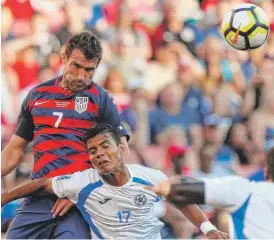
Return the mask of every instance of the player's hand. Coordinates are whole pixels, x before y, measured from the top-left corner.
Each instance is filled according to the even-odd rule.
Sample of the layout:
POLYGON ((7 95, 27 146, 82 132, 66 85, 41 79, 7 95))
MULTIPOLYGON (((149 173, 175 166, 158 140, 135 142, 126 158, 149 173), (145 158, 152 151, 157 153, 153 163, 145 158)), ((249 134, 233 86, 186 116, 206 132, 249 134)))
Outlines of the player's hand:
POLYGON ((59 198, 55 203, 51 211, 53 214, 54 219, 57 215, 62 216, 70 210, 70 208, 75 204, 73 203, 68 199, 66 198, 59 198))
POLYGON ((207 236, 208 239, 229 239, 228 235, 225 233, 218 230, 211 230, 213 231, 209 231, 206 236, 207 236))
POLYGON ((163 181, 156 185, 151 187, 152 186, 144 187, 148 190, 152 191, 158 195, 166 197, 169 195, 171 188, 172 184, 176 184, 180 183, 181 176, 177 175, 172 177, 168 180, 163 181))
POLYGON ((167 197, 170 191, 171 186, 170 181, 166 180, 161 182, 157 185, 150 187, 152 186, 145 187, 145 189, 152 191, 158 195, 162 196, 167 197))

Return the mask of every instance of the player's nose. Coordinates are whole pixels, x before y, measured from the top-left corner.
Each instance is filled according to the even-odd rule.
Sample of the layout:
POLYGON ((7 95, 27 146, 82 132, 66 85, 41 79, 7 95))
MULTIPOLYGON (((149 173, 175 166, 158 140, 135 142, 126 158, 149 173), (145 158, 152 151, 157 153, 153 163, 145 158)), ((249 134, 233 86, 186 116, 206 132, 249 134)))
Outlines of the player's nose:
POLYGON ((79 69, 77 79, 78 79, 82 81, 84 81, 85 78, 86 80, 86 71, 83 69, 79 69))
POLYGON ((100 151, 98 151, 96 155, 96 159, 100 159, 105 157, 106 156, 104 152, 100 151))

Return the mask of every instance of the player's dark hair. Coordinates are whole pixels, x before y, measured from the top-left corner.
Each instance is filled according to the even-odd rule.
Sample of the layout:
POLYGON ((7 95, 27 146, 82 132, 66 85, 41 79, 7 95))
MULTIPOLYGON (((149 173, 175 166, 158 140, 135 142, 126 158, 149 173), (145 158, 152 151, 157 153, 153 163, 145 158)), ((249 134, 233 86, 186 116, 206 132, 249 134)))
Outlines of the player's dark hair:
POLYGON ((274 147, 272 147, 267 153, 267 163, 268 171, 271 176, 271 177, 274 182, 274 147))
POLYGON ((74 49, 79 49, 83 53, 86 58, 90 60, 93 59, 98 59, 98 65, 102 57, 103 49, 102 51, 102 46, 100 41, 95 34, 88 30, 79 33, 73 36, 68 40, 65 51, 66 56, 69 57, 72 53, 74 49))
POLYGON ((88 140, 100 134, 106 133, 110 133, 110 134, 118 146, 121 142, 120 138, 120 134, 116 131, 116 129, 110 125, 106 124, 96 124, 96 125, 86 131, 82 140, 87 144, 88 140))

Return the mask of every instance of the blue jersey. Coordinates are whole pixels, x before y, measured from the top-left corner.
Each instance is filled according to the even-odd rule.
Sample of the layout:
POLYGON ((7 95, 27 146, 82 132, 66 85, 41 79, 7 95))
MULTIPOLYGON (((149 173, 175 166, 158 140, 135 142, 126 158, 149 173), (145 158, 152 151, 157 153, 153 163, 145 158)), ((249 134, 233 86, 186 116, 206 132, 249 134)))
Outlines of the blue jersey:
POLYGON ((72 173, 90 168, 92 164, 87 153, 85 145, 81 140, 85 131, 97 123, 101 123, 110 124, 118 130, 121 136, 127 136, 127 133, 121 123, 119 114, 116 106, 110 94, 93 82, 83 91, 76 93, 69 92, 61 87, 60 83, 62 76, 34 87, 23 102, 17 128, 15 134, 23 138, 28 141, 33 141, 34 164, 32 178, 51 177, 72 173))

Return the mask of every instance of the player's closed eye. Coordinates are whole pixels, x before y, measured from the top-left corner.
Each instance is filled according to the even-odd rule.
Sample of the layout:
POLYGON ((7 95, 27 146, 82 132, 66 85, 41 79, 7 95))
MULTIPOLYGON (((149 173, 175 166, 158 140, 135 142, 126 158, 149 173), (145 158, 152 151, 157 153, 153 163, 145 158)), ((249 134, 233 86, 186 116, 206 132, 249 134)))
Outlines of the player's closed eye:
POLYGON ((107 144, 105 144, 101 147, 105 148, 108 148, 109 146, 108 142, 107 144))
POLYGON ((96 150, 90 150, 89 153, 89 155, 93 155, 96 154, 96 150))

